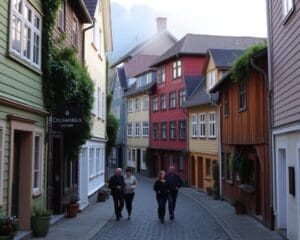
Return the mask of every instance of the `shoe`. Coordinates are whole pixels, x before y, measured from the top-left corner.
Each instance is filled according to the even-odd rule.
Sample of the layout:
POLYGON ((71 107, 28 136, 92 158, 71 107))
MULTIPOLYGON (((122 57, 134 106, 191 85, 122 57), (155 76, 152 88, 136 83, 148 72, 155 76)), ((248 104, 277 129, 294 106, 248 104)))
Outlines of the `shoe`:
POLYGON ((117 216, 116 221, 120 221, 120 218, 118 217, 117 216))
POLYGON ((175 216, 174 218, 174 215, 171 215, 170 218, 170 220, 174 220, 175 216))
POLYGON ((163 225, 164 223, 164 218, 161 218, 160 220, 163 225))
POLYGON ((128 220, 132 219, 131 218, 130 214, 128 217, 128 220))

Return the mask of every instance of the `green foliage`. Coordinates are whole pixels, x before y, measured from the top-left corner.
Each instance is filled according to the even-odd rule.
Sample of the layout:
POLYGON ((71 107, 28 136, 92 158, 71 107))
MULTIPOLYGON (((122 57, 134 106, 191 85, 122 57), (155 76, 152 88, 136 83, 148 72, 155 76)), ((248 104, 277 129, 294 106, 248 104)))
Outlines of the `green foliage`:
POLYGON ((218 164, 214 164, 212 168, 212 173, 214 182, 213 191, 216 198, 218 198, 220 194, 219 179, 219 168, 218 164))
POLYGON ((119 126, 119 122, 112 113, 110 113, 108 114, 107 123, 107 134, 108 136, 107 151, 108 156, 111 153, 112 149, 112 147, 116 144, 117 134, 119 126))
POLYGON ((262 43, 260 44, 254 45, 248 48, 246 52, 241 55, 234 63, 232 68, 231 77, 232 80, 235 80, 239 82, 242 82, 247 80, 249 76, 249 73, 250 61, 253 55, 254 54, 260 51, 266 47, 266 43, 262 43))
POLYGON ((33 216, 36 217, 48 217, 52 215, 52 211, 45 208, 39 207, 35 207, 33 210, 33 216))

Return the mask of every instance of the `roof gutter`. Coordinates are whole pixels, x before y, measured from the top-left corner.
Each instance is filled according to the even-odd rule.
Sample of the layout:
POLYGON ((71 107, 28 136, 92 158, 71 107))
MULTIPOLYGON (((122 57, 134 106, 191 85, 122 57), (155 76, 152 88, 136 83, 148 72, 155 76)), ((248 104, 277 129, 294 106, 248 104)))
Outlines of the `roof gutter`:
POLYGON ((88 27, 83 29, 83 40, 82 55, 82 61, 84 65, 85 62, 85 35, 86 31, 87 31, 95 27, 96 19, 94 18, 92 22, 92 25, 88 27))

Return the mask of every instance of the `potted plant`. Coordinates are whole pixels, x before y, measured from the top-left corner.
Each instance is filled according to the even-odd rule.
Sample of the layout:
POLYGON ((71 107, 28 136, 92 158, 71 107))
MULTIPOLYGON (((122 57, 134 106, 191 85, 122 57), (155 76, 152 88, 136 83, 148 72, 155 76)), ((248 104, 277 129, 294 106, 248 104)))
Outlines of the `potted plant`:
POLYGON ((109 198, 110 190, 105 187, 104 187, 100 189, 98 193, 98 202, 103 202, 107 199, 109 198))
POLYGON ((234 201, 232 203, 233 207, 234 206, 236 214, 246 214, 246 208, 245 204, 240 200, 242 199, 234 199, 234 201))
POLYGON ((45 237, 48 233, 50 225, 51 216, 52 214, 51 210, 49 210, 41 207, 39 208, 35 208, 33 209, 32 224, 33 235, 36 237, 45 237))
POLYGON ((79 202, 78 204, 79 198, 77 194, 73 194, 70 199, 69 202, 66 207, 66 217, 70 218, 74 218, 76 217, 78 212, 79 212, 79 202))
POLYGON ((18 230, 18 221, 16 217, 14 216, 12 217, 10 217, 0 218, 0 240, 12 240, 16 234, 18 230))

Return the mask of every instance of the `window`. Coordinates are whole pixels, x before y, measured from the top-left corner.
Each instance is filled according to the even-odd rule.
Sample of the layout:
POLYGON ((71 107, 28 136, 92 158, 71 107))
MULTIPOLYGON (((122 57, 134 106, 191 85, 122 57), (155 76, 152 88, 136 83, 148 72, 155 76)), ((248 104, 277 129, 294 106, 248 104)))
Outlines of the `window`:
POLYGON ((185 140, 186 138, 186 122, 185 120, 181 120, 180 122, 179 120, 179 139, 181 140, 185 140))
POLYGON ((132 149, 132 161, 134 161, 135 163, 136 159, 136 149, 132 149))
POLYGON ((143 110, 148 110, 149 108, 149 96, 144 96, 143 106, 143 110))
POLYGON ((231 181, 233 180, 233 156, 232 158, 230 154, 226 154, 226 180, 231 181))
POLYGON ((140 111, 140 100, 141 99, 137 98, 135 100, 135 111, 138 112, 140 111))
POLYGON ((158 97, 153 97, 152 102, 153 105, 152 108, 153 111, 158 111, 158 97))
POLYGON ((167 138, 167 123, 166 122, 162 122, 161 125, 161 140, 166 140, 167 138))
POLYGON ((160 96, 160 109, 162 110, 166 110, 167 106, 166 99, 166 95, 164 94, 160 96))
POLYGON ((35 134, 34 147, 34 159, 33 180, 33 192, 36 193, 40 192, 41 190, 41 183, 42 165, 42 138, 40 134, 36 135, 35 134))
POLYGON ((211 112, 210 114, 209 112, 209 137, 211 138, 215 138, 216 136, 216 131, 215 133, 216 129, 215 130, 216 126, 215 112, 211 112))
POLYGON ((128 112, 133 112, 133 104, 131 99, 129 99, 128 102, 128 112))
POLYGON ((78 48, 78 22, 75 16, 73 17, 72 30, 72 43, 73 47, 78 48))
POLYGON ((2 203, 3 199, 3 168, 4 164, 3 166, 4 149, 4 126, 1 121, 0 124, 0 204, 2 203))
POLYGON ((216 83, 216 71, 214 70, 210 71, 208 73, 208 89, 211 89, 216 83))
POLYGON ((160 84, 165 82, 165 66, 161 66, 163 67, 158 68, 158 83, 160 84))
POLYGON ((178 165, 179 170, 183 171, 184 167, 184 157, 182 156, 180 156, 179 161, 179 167, 178 165))
POLYGON ((224 115, 226 118, 229 114, 229 89, 226 89, 224 92, 224 115))
POLYGON ((284 17, 285 17, 291 13, 293 11, 294 7, 293 0, 283 0, 283 13, 284 17))
POLYGON ((89 148, 89 179, 93 178, 96 174, 96 161, 95 148, 89 148))
POLYGON ((101 171, 101 161, 102 163, 101 159, 102 155, 101 157, 101 150, 100 148, 96 148, 96 175, 99 175, 101 171))
POLYGON ((198 123, 197 114, 192 114, 191 119, 192 134, 191 134, 193 138, 196 138, 197 136, 197 127, 198 123))
POLYGON ((180 90, 179 93, 179 106, 181 107, 185 104, 186 100, 186 94, 185 90, 180 90))
POLYGON ((65 1, 63 0, 61 1, 61 5, 58 11, 58 17, 57 24, 59 28, 63 31, 65 31, 65 1))
POLYGON ((177 93, 174 92, 170 93, 169 98, 169 108, 172 109, 176 108, 176 94, 177 93))
POLYGON ((135 125, 135 136, 138 136, 136 137, 140 136, 140 122, 136 122, 135 125))
POLYGON ((170 134, 169 138, 170 136, 170 140, 176 140, 176 123, 175 121, 171 121, 169 125, 170 129, 169 134, 170 134))
POLYGON ((126 160, 131 161, 132 161, 131 149, 129 149, 127 150, 128 154, 128 159, 126 160))
POLYGON ((200 113, 200 117, 199 130, 200 137, 204 138, 205 136, 206 138, 206 117, 205 113, 200 113))
POLYGON ((159 128, 158 123, 153 123, 153 138, 154 140, 158 140, 159 138, 159 128))
POLYGON ((143 124, 143 128, 142 132, 143 130, 142 134, 145 138, 146 137, 149 135, 149 122, 148 121, 144 121, 143 124))
POLYGON ((128 123, 127 128, 127 136, 132 136, 133 135, 132 132, 132 123, 128 123))
POLYGON ((172 67, 173 73, 173 79, 175 79, 181 77, 182 69, 181 62, 182 61, 178 60, 174 62, 173 63, 172 67))
POLYGON ((11 23, 9 47, 11 53, 30 64, 34 67, 40 69, 41 67, 41 31, 42 25, 41 21, 42 17, 27 1, 23 0, 13 0, 11 10, 11 23))
POLYGON ((239 111, 243 111, 246 110, 247 100, 247 94, 246 87, 246 83, 240 83, 239 86, 239 111))
POLYGON ((206 166, 206 177, 211 177, 211 160, 210 159, 206 159, 206 164, 205 162, 206 166))

